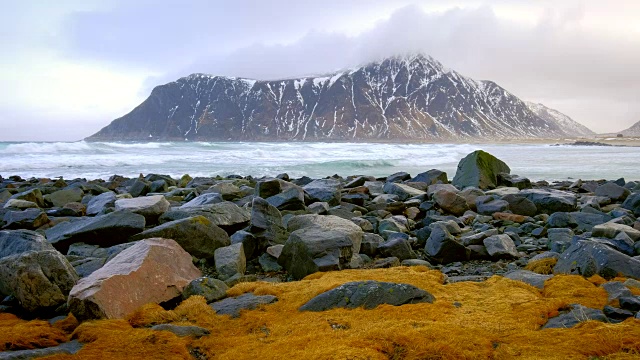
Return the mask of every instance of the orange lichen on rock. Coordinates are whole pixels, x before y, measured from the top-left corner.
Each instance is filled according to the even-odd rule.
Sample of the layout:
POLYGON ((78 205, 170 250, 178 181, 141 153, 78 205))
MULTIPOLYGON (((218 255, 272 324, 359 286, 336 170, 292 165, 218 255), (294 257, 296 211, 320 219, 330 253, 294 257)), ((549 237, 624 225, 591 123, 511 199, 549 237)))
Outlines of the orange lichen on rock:
POLYGON ((540 274, 548 275, 553 273, 553 269, 556 264, 558 260, 555 258, 546 258, 529 262, 524 269, 540 274))
POLYGON ((393 269, 351 270, 313 274, 300 281, 285 283, 252 282, 239 284, 228 290, 229 297, 251 292, 257 295, 276 295, 278 302, 249 311, 242 311, 240 318, 216 315, 202 296, 192 296, 173 310, 165 310, 156 305, 145 305, 124 320, 106 320, 83 323, 75 330, 73 337, 88 344, 74 356, 58 356, 53 359, 132 359, 153 358, 180 359, 189 357, 189 351, 203 358, 216 359, 539 359, 584 359, 597 356, 612 359, 627 359, 638 357, 640 350, 640 320, 630 319, 615 325, 589 321, 570 329, 541 329, 550 316, 555 316, 568 304, 576 303, 600 309, 607 303, 607 292, 580 276, 560 275, 547 281, 542 291, 525 283, 495 276, 483 282, 463 282, 444 284, 444 277, 440 272, 422 267, 398 267, 393 269), (317 295, 347 282, 371 280, 410 284, 432 293, 436 299, 433 304, 426 303, 398 306, 382 305, 374 309, 335 309, 319 312, 299 312, 298 308, 317 295), (171 322, 178 325, 195 325, 209 329, 212 334, 198 339, 177 337, 165 331, 157 332, 143 327, 164 322, 171 322))
POLYGON ((55 346, 68 340, 68 335, 61 329, 53 327, 46 321, 38 320, 27 321, 19 319, 14 315, 6 313, 0 313, 0 351, 7 351, 31 349, 41 348, 55 346))

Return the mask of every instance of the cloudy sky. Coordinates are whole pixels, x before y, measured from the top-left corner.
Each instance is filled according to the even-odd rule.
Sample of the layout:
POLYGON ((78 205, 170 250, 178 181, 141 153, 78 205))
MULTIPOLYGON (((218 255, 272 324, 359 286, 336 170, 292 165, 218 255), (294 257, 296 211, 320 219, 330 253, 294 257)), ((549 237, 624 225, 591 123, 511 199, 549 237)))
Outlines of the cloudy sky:
POLYGON ((493 80, 523 99, 542 103, 563 112, 597 132, 616 132, 640 120, 640 0, 497 0, 493 1, 405 0, 333 0, 311 1, 289 0, 219 0, 69 0, 49 1, 27 0, 0 0, 0 141, 51 140, 78 140, 90 135, 131 110, 146 98, 153 87, 195 72, 266 79, 325 73, 393 55, 419 51, 431 55, 447 66, 473 78, 493 80))

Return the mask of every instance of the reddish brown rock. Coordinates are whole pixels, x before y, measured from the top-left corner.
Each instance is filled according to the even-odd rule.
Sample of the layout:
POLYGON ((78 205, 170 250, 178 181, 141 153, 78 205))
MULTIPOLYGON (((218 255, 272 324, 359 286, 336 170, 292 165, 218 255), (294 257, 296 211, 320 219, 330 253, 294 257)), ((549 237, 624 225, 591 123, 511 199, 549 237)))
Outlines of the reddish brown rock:
POLYGON ((511 221, 517 223, 522 223, 526 221, 526 217, 522 215, 501 212, 497 212, 493 214, 493 218, 496 220, 511 221))
POLYGON ((105 318, 122 318, 142 305, 149 303, 160 303, 171 300, 181 295, 183 288, 193 280, 201 276, 201 272, 193 265, 191 256, 178 245, 173 239, 152 238, 139 241, 134 245, 123 251, 111 260, 104 266, 87 277, 80 280, 71 291, 68 302, 70 310, 78 319, 105 318))

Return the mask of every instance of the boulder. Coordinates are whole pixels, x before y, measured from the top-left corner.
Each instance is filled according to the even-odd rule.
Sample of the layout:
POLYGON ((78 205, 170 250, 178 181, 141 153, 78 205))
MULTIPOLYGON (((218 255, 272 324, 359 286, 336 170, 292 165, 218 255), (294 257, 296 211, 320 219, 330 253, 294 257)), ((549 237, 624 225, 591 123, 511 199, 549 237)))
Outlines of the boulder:
POLYGON ((378 248, 383 242, 384 244, 384 239, 380 235, 371 233, 364 233, 362 242, 360 252, 371 257, 375 257, 378 253, 378 248))
POLYGON ((251 214, 249 210, 242 208, 231 202, 223 202, 213 204, 183 208, 168 211, 158 219, 161 223, 199 215, 203 216, 210 220, 213 224, 225 230, 228 234, 232 234, 239 230, 244 228, 248 225, 251 218, 251 214))
POLYGON ((504 277, 512 280, 521 281, 539 289, 539 290, 543 290, 545 281, 553 277, 553 275, 545 275, 526 270, 517 270, 506 273, 504 277))
POLYGON ((499 173, 510 174, 510 168, 503 162, 492 155, 481 150, 477 150, 463 158, 459 163, 457 167, 456 173, 452 182, 455 186, 461 189, 471 186, 483 189, 488 189, 497 187, 497 177, 499 173))
POLYGON ((94 197, 87 203, 87 207, 86 214, 89 215, 94 216, 105 212, 107 209, 115 207, 116 194, 110 191, 101 194, 94 197))
POLYGON ((24 200, 18 199, 10 199, 4 204, 3 208, 6 209, 12 209, 23 210, 31 208, 39 208, 39 207, 36 203, 24 200))
POLYGON ((222 229, 214 224, 208 219, 202 216, 195 216, 187 218, 168 222, 142 232, 131 237, 131 240, 134 241, 151 238, 163 238, 175 240, 182 248, 194 257, 208 259, 213 257, 216 249, 230 245, 230 239, 227 233, 222 229))
POLYGON ((623 203, 622 206, 625 209, 633 211, 633 212, 636 217, 640 217, 640 192, 635 192, 631 194, 630 194, 623 203))
POLYGON ((633 258, 618 251, 605 244, 588 240, 579 240, 572 244, 560 257, 554 268, 554 274, 578 274, 585 277, 589 277, 596 274, 608 279, 618 276, 623 276, 638 279, 640 279, 640 260, 633 258))
POLYGON ((39 207, 45 207, 45 202, 41 190, 37 188, 36 188, 12 195, 10 199, 22 200, 34 203, 39 207))
POLYGON ((194 198, 181 206, 180 207, 181 209, 204 206, 205 205, 216 204, 224 201, 222 197, 219 193, 204 193, 194 198))
POLYGON ((15 296, 21 307, 30 312, 38 314, 47 312, 55 309, 66 302, 67 296, 78 280, 78 275, 66 258, 56 250, 42 250, 38 251, 28 251, 0 258, 0 293, 15 296))
POLYGON ((603 224, 613 219, 612 217, 606 214, 597 214, 585 212, 573 212, 569 214, 576 221, 577 225, 577 229, 580 231, 591 231, 595 225, 603 224))
POLYGON ((455 216, 460 216, 464 214, 469 208, 466 199, 454 192, 442 189, 433 193, 433 199, 438 206, 447 212, 452 214, 455 216))
POLYGON ((425 195, 425 192, 414 188, 410 186, 403 184, 391 182, 386 182, 383 188, 384 193, 388 194, 397 195, 400 201, 404 201, 415 196, 420 196, 425 195))
POLYGON ((281 191, 281 180, 277 179, 268 179, 256 182, 255 191, 254 193, 256 197, 267 198, 279 194, 281 191))
POLYGON ((246 269, 246 259, 242 242, 234 244, 216 249, 214 257, 215 265, 218 276, 222 281, 229 279, 238 274, 243 275, 246 269))
POLYGON ((555 212, 570 212, 577 209, 577 199, 575 194, 563 191, 551 189, 528 189, 520 192, 519 195, 524 196, 535 204, 538 212, 539 213, 551 214, 555 212))
POLYGON ((439 183, 443 183, 444 184, 448 183, 447 173, 436 169, 432 169, 425 172, 419 174, 410 180, 410 182, 420 182, 428 184, 426 185, 431 185, 439 183))
POLYGON ((488 253, 492 258, 497 259, 511 259, 519 257, 518 252, 514 243, 510 236, 506 234, 501 234, 488 237, 482 241, 488 253))
POLYGON ((296 279, 300 279, 310 274, 318 271, 339 270, 348 267, 351 260, 352 254, 358 254, 363 235, 362 229, 351 222, 331 215, 324 216, 318 215, 303 215, 293 217, 288 223, 288 227, 291 233, 282 250, 281 254, 278 258, 278 263, 283 267, 296 279))
POLYGON ((29 360, 54 356, 57 355, 74 355, 85 345, 76 340, 71 341, 54 346, 43 348, 21 350, 0 352, 0 360, 29 360))
POLYGON ((49 242, 57 249, 63 253, 66 253, 69 246, 74 243, 81 242, 106 247, 126 242, 128 241, 130 236, 142 232, 145 226, 145 220, 144 216, 125 211, 117 211, 115 212, 90 218, 81 218, 77 220, 67 222, 63 222, 45 231, 46 236, 49 242))
POLYGON ((276 296, 270 295, 265 295, 257 296, 252 293, 246 293, 239 296, 224 299, 210 304, 210 307, 219 315, 229 315, 233 318, 240 317, 240 310, 254 310, 260 306, 274 303, 278 300, 276 296))
POLYGON ((51 204, 55 207, 62 207, 67 204, 73 202, 80 202, 84 194, 82 190, 78 188, 69 189, 59 190, 54 192, 50 194, 44 195, 45 202, 51 204))
POLYGON ((507 194, 502 197, 502 200, 506 201, 509 205, 510 211, 516 214, 527 216, 534 216, 537 212, 537 208, 535 204, 524 196, 517 194, 507 194))
POLYGON ((562 212, 555 212, 547 219, 547 223, 548 227, 553 228, 574 228, 578 226, 578 224, 574 217, 570 213, 562 212))
POLYGON ((299 186, 290 183, 280 184, 283 185, 283 190, 282 192, 265 199, 271 204, 280 210, 292 210, 292 211, 305 209, 304 190, 299 186))
POLYGON ((574 234, 572 230, 567 228, 553 228, 548 230, 548 241, 547 245, 550 251, 558 253, 564 252, 571 244, 574 234))
POLYGON ((152 224, 157 223, 159 217, 170 208, 170 204, 163 195, 155 195, 153 196, 148 196, 129 199, 122 199, 116 200, 115 205, 116 211, 121 210, 129 211, 133 213, 141 215, 145 217, 147 224, 152 224))
POLYGON ((619 202, 623 201, 630 195, 631 191, 613 182, 608 182, 597 187, 595 191, 595 195, 598 196, 606 197, 610 199, 615 202, 619 202))
POLYGON ((285 243, 288 237, 288 233, 282 223, 282 215, 278 209, 265 200, 259 197, 255 197, 252 201, 251 216, 250 227, 251 225, 251 232, 255 234, 258 237, 264 239, 266 244, 273 245, 285 243))
POLYGON ((613 238, 620 233, 625 233, 631 240, 635 242, 640 240, 640 230, 637 230, 629 226, 612 222, 608 222, 606 223, 594 226, 592 230, 592 236, 596 237, 613 238))
POLYGON ((28 230, 0 230, 0 259, 9 256, 20 254, 29 251, 33 251, 54 250, 53 246, 40 234, 36 232, 28 230))
POLYGON ((503 173, 499 173, 497 177, 497 182, 498 186, 515 187, 521 190, 523 189, 527 189, 532 187, 530 180, 527 178, 512 174, 503 173))
POLYGON ((475 203, 476 208, 476 212, 483 215, 492 215, 495 213, 504 212, 509 210, 509 203, 506 201, 491 195, 477 197, 475 203))
POLYGON ((143 179, 138 179, 130 186, 129 190, 128 190, 132 197, 136 198, 137 197, 145 196, 146 194, 150 192, 150 182, 147 181, 143 179))
POLYGON ((5 223, 4 228, 9 229, 21 229, 34 230, 48 223, 49 219, 47 215, 43 210, 36 208, 32 208, 20 211, 7 211, 2 219, 5 223))
POLYGON ((351 309, 356 308, 373 309, 380 305, 385 304, 399 306, 407 304, 426 303, 432 303, 435 299, 433 295, 412 285, 399 283, 395 283, 372 281, 360 281, 358 282, 349 282, 316 296, 300 307, 298 311, 324 311, 336 308, 346 308, 351 309))
POLYGON ((609 281, 599 286, 607 291, 608 297, 608 301, 618 300, 619 298, 624 297, 632 296, 631 290, 624 285, 620 282, 616 281, 609 281))
POLYGON ((604 322, 609 322, 602 310, 590 308, 577 304, 572 304, 569 311, 566 311, 555 317, 549 319, 547 323, 541 329, 560 328, 571 328, 584 321, 592 320, 604 322))
POLYGON ((183 289, 182 296, 183 299, 187 299, 191 296, 196 295, 203 296, 208 304, 209 303, 222 299, 226 297, 226 292, 229 288, 223 281, 210 277, 200 277, 192 281, 183 289))
POLYGON ((318 179, 309 183, 303 187, 305 193, 309 196, 310 202, 327 202, 331 206, 336 206, 340 204, 341 198, 341 183, 334 179, 318 179))
MULTIPOLYGON (((179 337, 188 337, 199 338, 210 334, 210 330, 202 327, 196 326, 190 326, 170 324, 159 324, 151 327, 151 330, 158 331, 167 331, 172 333, 179 337)), ((157 181, 162 181, 161 179, 157 181)))
POLYGON ((445 264, 457 261, 466 261, 469 256, 469 251, 465 246, 452 236, 444 225, 437 225, 432 228, 431 233, 426 243, 424 251, 431 259, 439 263, 445 264))
POLYGON ((169 301, 181 296, 183 289, 193 280, 201 276, 201 272, 193 265, 191 256, 174 241, 169 239, 154 238, 140 241, 120 253, 108 262, 103 267, 77 283, 70 292, 68 303, 69 309, 78 320, 101 318, 122 318, 143 305, 149 303, 161 303, 169 301))
POLYGON ((242 190, 237 186, 230 182, 224 181, 211 186, 208 190, 209 191, 220 194, 220 195, 224 201, 233 201, 241 198, 244 196, 242 190))
POLYGON ((397 238, 395 239, 389 240, 379 245, 377 249, 380 254, 385 257, 396 257, 401 261, 409 259, 416 259, 417 256, 406 239, 402 238, 397 238))

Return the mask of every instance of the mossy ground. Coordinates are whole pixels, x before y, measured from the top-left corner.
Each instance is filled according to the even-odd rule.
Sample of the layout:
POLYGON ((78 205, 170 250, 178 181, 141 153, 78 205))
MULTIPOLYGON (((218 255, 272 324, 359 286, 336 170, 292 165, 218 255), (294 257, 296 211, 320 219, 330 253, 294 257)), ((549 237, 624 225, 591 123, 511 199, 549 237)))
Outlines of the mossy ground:
POLYGON ((573 302, 600 308, 607 303, 607 293, 596 285, 598 278, 585 279, 578 276, 557 276, 547 282, 543 291, 522 283, 496 276, 482 283, 465 282, 443 285, 443 274, 423 267, 401 267, 392 269, 354 270, 313 274, 301 281, 286 283, 242 283, 230 289, 227 294, 234 296, 247 292, 276 295, 280 301, 257 310, 244 312, 239 319, 216 315, 201 297, 192 297, 170 312, 156 305, 147 305, 132 314, 125 320, 109 320, 86 322, 77 327, 70 336, 87 344, 76 356, 58 355, 49 359, 188 359, 194 357, 217 359, 550 359, 640 359, 640 320, 629 319, 619 325, 588 321, 570 329, 539 329, 548 319, 573 302), (355 309, 351 310, 339 309, 322 312, 299 312, 297 308, 316 295, 346 282, 359 280, 372 280, 409 283, 432 293, 437 298, 433 304, 418 304, 395 307, 384 305, 372 310, 355 309), (166 322, 185 325, 197 325, 210 329, 211 335, 198 339, 180 338, 168 332, 155 332, 144 326, 166 322))

